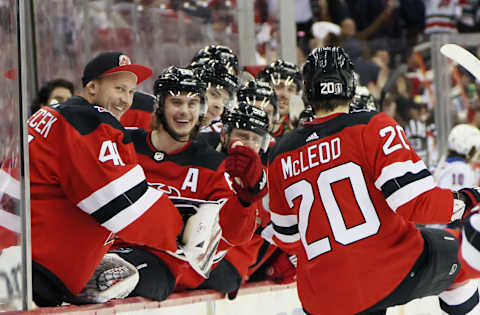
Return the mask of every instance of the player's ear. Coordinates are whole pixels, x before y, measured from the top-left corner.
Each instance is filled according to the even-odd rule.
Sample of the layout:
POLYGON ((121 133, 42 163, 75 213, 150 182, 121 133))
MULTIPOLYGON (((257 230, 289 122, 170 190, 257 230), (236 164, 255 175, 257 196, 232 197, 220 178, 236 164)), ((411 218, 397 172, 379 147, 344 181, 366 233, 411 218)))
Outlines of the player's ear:
POLYGON ((85 87, 86 90, 89 95, 94 96, 98 93, 99 85, 99 81, 95 79, 96 80, 91 80, 90 83, 89 81, 85 87))

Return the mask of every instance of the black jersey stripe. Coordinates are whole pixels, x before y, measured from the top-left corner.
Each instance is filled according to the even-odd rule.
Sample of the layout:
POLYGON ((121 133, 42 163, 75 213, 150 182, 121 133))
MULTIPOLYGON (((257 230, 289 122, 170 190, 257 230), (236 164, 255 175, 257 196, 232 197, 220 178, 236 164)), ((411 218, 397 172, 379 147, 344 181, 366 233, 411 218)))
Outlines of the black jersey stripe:
POLYGON ((298 226, 298 224, 286 227, 277 225, 272 222, 273 228, 277 233, 285 235, 294 235, 299 233, 298 226))
POLYGON ((479 294, 478 290, 475 290, 474 294, 466 301, 460 304, 456 305, 450 305, 446 303, 441 299, 439 299, 440 303, 440 307, 445 313, 450 314, 457 315, 466 314, 473 310, 474 307, 478 305, 480 301, 479 294))
POLYGON ((122 211, 126 208, 133 204, 144 195, 148 188, 148 183, 144 180, 127 191, 121 195, 112 200, 91 214, 94 219, 101 224, 106 222, 122 211))
POLYGON ((426 168, 417 173, 407 172, 405 175, 391 179, 384 183, 381 187, 381 189, 386 199, 387 198, 400 189, 413 182, 420 180, 432 175, 426 168))

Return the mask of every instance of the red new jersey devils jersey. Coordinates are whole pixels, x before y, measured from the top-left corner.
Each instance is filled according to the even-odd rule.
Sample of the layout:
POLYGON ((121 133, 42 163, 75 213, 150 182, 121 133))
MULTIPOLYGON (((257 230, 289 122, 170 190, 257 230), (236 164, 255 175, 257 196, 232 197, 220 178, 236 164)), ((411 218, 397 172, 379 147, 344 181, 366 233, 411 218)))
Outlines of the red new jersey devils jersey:
POLYGON ((135 151, 131 139, 117 120, 103 108, 93 106, 80 97, 75 97, 63 104, 41 109, 28 120, 30 163, 32 247, 33 260, 51 272, 48 276, 60 279, 73 294, 77 294, 90 278, 103 256, 109 249, 115 234, 127 241, 160 249, 176 250, 176 238, 180 231, 183 223, 178 211, 164 193, 148 186, 143 170, 137 163, 135 151))
POLYGON ((385 113, 363 112, 352 114, 336 114, 313 121, 285 136, 274 149, 270 158, 269 179, 271 219, 274 225, 276 243, 298 255, 298 272, 297 283, 299 296, 305 309, 312 314, 354 314, 374 305, 389 294, 406 276, 423 250, 424 241, 414 223, 448 223, 453 211, 453 197, 450 190, 438 188, 424 163, 412 149, 405 136, 403 129, 385 113))
MULTIPOLYGON (((254 231, 256 210, 255 206, 243 207, 229 185, 229 178, 224 169, 223 161, 225 157, 222 153, 217 152, 207 145, 195 141, 187 143, 184 147, 177 151, 168 153, 156 150, 151 143, 150 137, 151 133, 141 129, 129 130, 134 143, 140 165, 144 168, 149 185, 172 196, 178 196, 206 200, 227 200, 220 212, 220 225, 222 229, 222 240, 215 256, 214 262, 220 261, 232 245, 242 244, 250 240, 254 231)), ((152 251, 168 264, 171 271, 175 274, 177 282, 177 290, 188 288, 196 288, 204 279, 191 268, 188 262, 164 252, 152 251)), ((121 247, 126 245, 119 242, 115 247, 121 247)))

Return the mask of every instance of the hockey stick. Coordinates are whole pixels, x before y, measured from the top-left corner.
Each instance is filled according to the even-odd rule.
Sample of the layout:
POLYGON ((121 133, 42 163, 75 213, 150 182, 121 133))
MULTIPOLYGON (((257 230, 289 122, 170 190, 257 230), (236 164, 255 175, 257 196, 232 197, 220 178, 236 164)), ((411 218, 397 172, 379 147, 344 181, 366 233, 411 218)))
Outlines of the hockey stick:
POLYGON ((480 60, 464 48, 458 45, 454 44, 445 44, 440 48, 440 52, 445 56, 451 59, 462 66, 474 76, 478 80, 480 80, 480 60))
POLYGON ((379 103, 380 111, 384 110, 383 109, 383 103, 385 98, 387 94, 392 88, 394 84, 398 78, 399 77, 406 72, 407 72, 408 68, 406 64, 400 64, 402 65, 398 66, 388 79, 385 84, 381 91, 381 93, 379 103))

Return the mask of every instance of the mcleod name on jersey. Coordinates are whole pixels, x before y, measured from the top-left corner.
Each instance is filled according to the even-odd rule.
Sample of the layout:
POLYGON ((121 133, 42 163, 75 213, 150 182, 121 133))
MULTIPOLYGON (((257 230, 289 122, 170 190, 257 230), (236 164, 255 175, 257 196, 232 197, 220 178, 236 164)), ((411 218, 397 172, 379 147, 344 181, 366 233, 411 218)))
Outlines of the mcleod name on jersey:
POLYGON ((61 288, 76 295, 87 282, 111 245, 115 234, 134 244, 143 244, 159 249, 176 250, 176 238, 183 224, 180 216, 166 194, 148 187, 143 170, 138 164, 131 139, 117 120, 105 109, 91 105, 84 98, 74 97, 65 103, 38 110, 28 121, 30 163, 32 246, 33 267, 38 272, 42 272, 61 288))
MULTIPOLYGON (((150 185, 173 196, 177 196, 211 201, 226 200, 219 214, 219 222, 222 229, 222 238, 214 262, 220 261, 225 255, 231 246, 242 244, 251 239, 255 228, 255 206, 243 207, 229 186, 230 179, 225 171, 223 163, 225 156, 203 143, 193 141, 189 142, 182 148, 174 152, 166 153, 155 149, 151 143, 151 133, 141 129, 128 130, 134 142, 139 162, 145 170, 146 177, 150 185)), ((164 252, 152 251, 165 261, 177 279, 177 290, 188 288, 195 288, 205 280, 190 267, 187 262, 164 252)), ((120 243, 114 247, 129 246, 120 243)))
POLYGON ((360 112, 352 114, 336 114, 316 120, 286 135, 274 149, 270 157, 269 180, 270 199, 271 216, 275 232, 275 242, 298 256, 298 270, 297 285, 302 304, 308 312, 315 314, 352 314, 370 307, 390 293, 406 276, 423 250, 424 241, 414 223, 448 223, 453 212, 453 197, 451 191, 436 187, 433 179, 423 162, 411 148, 401 127, 386 114, 373 112, 360 112))

